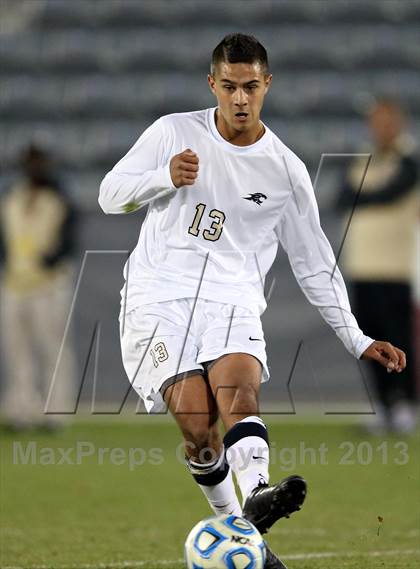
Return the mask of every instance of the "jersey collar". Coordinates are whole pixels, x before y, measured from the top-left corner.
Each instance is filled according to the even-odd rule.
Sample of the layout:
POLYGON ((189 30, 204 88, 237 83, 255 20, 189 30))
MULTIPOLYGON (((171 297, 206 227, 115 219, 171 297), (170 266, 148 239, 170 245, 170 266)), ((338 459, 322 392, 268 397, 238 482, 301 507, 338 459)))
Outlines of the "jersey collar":
POLYGON ((215 114, 217 107, 214 107, 207 110, 207 120, 210 131, 214 139, 228 151, 238 154, 243 154, 254 153, 260 150, 268 144, 271 132, 264 122, 265 132, 261 138, 253 144, 245 146, 234 145, 221 136, 217 128, 215 120, 215 114))

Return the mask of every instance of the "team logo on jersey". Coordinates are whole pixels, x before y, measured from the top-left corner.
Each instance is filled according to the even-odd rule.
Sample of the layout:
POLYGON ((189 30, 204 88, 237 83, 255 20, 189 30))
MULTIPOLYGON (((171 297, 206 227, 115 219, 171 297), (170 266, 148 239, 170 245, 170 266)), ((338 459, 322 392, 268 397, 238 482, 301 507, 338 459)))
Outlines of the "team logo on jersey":
POLYGON ((252 201, 257 204, 260 205, 264 202, 262 201, 268 198, 267 197, 265 194, 261 193, 252 193, 247 196, 242 198, 245 199, 252 201))

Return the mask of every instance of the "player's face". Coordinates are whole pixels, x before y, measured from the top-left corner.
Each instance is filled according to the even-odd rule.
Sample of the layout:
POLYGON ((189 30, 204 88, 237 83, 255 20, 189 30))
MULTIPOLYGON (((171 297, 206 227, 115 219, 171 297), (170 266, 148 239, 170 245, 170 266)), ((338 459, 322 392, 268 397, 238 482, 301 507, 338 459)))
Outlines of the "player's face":
POLYGON ((374 139, 379 148, 386 148, 391 146, 401 131, 403 126, 403 119, 401 111, 397 108, 386 104, 378 104, 371 112, 369 116, 369 125, 374 139))
POLYGON ((260 114, 265 96, 271 83, 272 75, 264 75, 264 68, 257 62, 251 64, 245 63, 234 63, 222 62, 217 67, 213 76, 209 74, 208 79, 210 89, 217 98, 219 110, 224 120, 233 130, 245 132, 254 128, 259 125, 260 114))

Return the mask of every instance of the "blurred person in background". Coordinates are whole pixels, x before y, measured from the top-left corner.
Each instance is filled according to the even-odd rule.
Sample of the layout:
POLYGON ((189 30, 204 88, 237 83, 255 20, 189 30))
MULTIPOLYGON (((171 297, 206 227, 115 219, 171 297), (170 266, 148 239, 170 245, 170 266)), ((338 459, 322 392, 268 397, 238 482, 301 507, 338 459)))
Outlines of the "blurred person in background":
POLYGON ((46 409, 47 399, 54 375, 69 310, 73 282, 70 256, 73 249, 75 212, 54 177, 48 153, 39 146, 31 145, 24 151, 21 162, 23 177, 5 193, 0 201, 1 281, 1 314, 0 323, 4 377, 2 388, 1 410, 6 427, 15 430, 38 428, 53 430, 62 424, 64 416, 59 414, 68 410, 72 386, 72 351, 66 346, 61 355, 56 380, 46 409))
POLYGON ((373 142, 367 150, 371 155, 366 174, 367 155, 354 158, 347 171, 338 201, 338 209, 352 213, 351 223, 344 245, 344 268, 349 279, 354 298, 352 304, 361 327, 374 337, 385 337, 405 351, 408 363, 406 369, 399 375, 390 374, 382 367, 369 363, 374 392, 377 399, 376 415, 367 427, 374 434, 387 431, 410 432, 416 428, 417 396, 414 350, 414 298, 413 289, 416 261, 416 229, 418 218, 418 185, 419 174, 414 142, 405 130, 405 118, 402 108, 396 100, 383 99, 377 101, 370 110, 367 119, 373 142))

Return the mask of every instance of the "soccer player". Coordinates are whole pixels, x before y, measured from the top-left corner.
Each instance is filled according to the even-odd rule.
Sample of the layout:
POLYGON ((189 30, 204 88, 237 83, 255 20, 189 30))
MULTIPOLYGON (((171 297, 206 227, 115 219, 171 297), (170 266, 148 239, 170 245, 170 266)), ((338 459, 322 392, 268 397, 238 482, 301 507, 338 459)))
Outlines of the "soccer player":
MULTIPOLYGON (((364 335, 351 311, 346 288, 329 243, 321 229, 318 210, 310 178, 302 161, 260 120, 261 109, 272 80, 265 49, 254 37, 235 33, 224 38, 214 50, 208 84, 217 101, 217 108, 162 116, 148 128, 131 149, 104 178, 100 188, 99 203, 106 214, 121 214, 149 206, 137 245, 126 264, 120 321, 122 356, 128 378, 150 413, 169 408, 184 435, 187 465, 215 513, 232 513, 246 517, 264 534, 280 517, 287 517, 302 506, 306 493, 306 482, 297 474, 269 487, 269 453, 267 428, 259 416, 258 397, 260 384, 270 379, 260 316, 266 307, 263 289, 265 276, 274 261, 279 241, 287 253, 294 274, 307 299, 315 306, 355 358, 373 359, 394 372, 405 368, 405 353, 390 344, 364 335), (236 495, 231 471, 235 474, 241 491, 243 508, 236 495), (222 440, 217 426, 220 417, 226 432, 222 440)), ((285 568, 267 546, 266 569, 285 568)))

